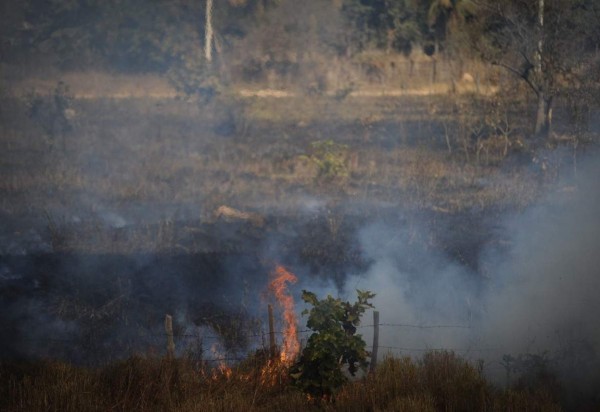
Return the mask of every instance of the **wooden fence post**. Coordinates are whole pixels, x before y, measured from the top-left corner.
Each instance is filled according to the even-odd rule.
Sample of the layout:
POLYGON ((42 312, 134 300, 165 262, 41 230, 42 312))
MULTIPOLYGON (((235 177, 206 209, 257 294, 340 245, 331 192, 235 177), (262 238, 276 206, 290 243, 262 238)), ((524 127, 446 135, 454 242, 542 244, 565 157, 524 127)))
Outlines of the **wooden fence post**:
POLYGON ((373 315, 374 330, 373 341, 373 346, 371 356, 370 368, 370 372, 374 372, 377 362, 378 351, 379 331, 379 312, 374 310, 373 315))
POLYGON ((165 330, 167 338, 167 356, 170 360, 174 358, 175 345, 173 335, 172 316, 167 314, 166 313, 165 320, 165 330))
POLYGON ((274 320, 273 309, 271 304, 269 304, 268 307, 268 311, 269 333, 269 343, 270 355, 272 359, 275 359, 277 355, 276 343, 275 343, 274 320))

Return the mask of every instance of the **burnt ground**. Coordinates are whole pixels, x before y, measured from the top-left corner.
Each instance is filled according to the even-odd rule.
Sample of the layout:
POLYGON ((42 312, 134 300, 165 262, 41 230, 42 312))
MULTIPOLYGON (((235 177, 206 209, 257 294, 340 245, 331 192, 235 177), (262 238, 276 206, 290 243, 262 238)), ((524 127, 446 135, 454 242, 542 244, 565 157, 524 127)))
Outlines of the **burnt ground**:
POLYGON ((397 267, 415 275, 440 268, 423 264, 421 257, 432 253, 442 261, 462 267, 467 275, 485 282, 486 270, 478 263, 485 248, 505 248, 502 217, 517 212, 536 201, 548 180, 570 168, 562 156, 541 165, 518 143, 524 139, 523 117, 517 117, 508 155, 504 155, 505 141, 492 137, 476 141, 458 121, 447 96, 336 100, 325 97, 219 102, 201 106, 180 101, 91 99, 72 103, 77 117, 59 131, 52 121, 57 115, 50 96, 46 96, 37 117, 27 113, 27 101, 4 99, 1 114, 2 135, 0 161, 0 326, 4 331, 0 353, 7 357, 50 356, 81 362, 98 362, 164 347, 163 322, 165 313, 173 313, 177 333, 185 335, 207 326, 230 351, 240 351, 256 344, 243 338, 264 329, 264 294, 270 271, 277 262, 288 266, 301 280, 294 293, 306 285, 329 284, 341 289, 348 276, 365 274, 373 263, 360 236, 365 227, 375 224, 384 226, 391 241, 400 239, 409 252, 398 257, 397 267), (309 161, 312 143, 326 141, 338 144, 345 152, 333 161, 345 164, 345 172, 321 182, 314 164, 309 161), (214 211, 223 205, 262 216, 262 222, 218 218, 214 211), (433 103, 439 106, 434 116, 429 109, 433 103), (452 133, 450 154, 446 133, 452 133))
MULTIPOLYGON (((0 317, 4 337, 0 342, 2 354, 9 357, 58 357, 81 363, 95 363, 142 352, 162 351, 164 336, 162 321, 166 313, 174 314, 177 342, 183 342, 201 326, 217 334, 228 352, 245 351, 256 345, 256 339, 246 338, 264 332, 265 297, 269 274, 276 263, 284 264, 300 277, 302 285, 331 282, 342 288, 347 275, 365 273, 372 263, 359 242, 360 229, 376 221, 410 234, 412 248, 417 252, 414 261, 408 258, 398 264, 400 268, 416 275, 425 269, 418 253, 435 253, 464 268, 475 277, 484 278, 478 264, 480 251, 499 238, 489 212, 454 214, 430 212, 399 212, 396 208, 386 211, 378 210, 376 217, 363 213, 335 212, 340 221, 336 227, 332 227, 332 211, 323 211, 291 217, 270 217, 262 228, 248 222, 174 223, 170 230, 179 236, 171 240, 176 248, 156 252, 100 253, 37 251, 24 254, 3 254, 0 258, 0 298, 4 308, 0 317), (427 230, 416 229, 412 224, 417 221, 427 230)), ((136 230, 157 232, 158 228, 107 228, 101 238, 130 241, 137 238, 136 230)), ((196 339, 192 337, 192 343, 178 346, 180 350, 198 351, 196 339)), ((39 241, 52 244, 51 234, 48 230, 39 241)), ((89 228, 79 227, 85 233, 90 233, 89 228)), ((297 297, 300 291, 292 288, 297 297)))

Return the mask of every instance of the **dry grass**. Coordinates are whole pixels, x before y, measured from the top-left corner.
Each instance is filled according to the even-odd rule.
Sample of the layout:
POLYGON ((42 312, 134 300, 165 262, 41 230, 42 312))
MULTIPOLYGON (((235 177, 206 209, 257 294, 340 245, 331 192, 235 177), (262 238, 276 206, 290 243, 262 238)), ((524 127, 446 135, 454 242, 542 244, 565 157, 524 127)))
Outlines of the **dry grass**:
POLYGON ((47 73, 42 77, 30 77, 10 84, 10 91, 16 95, 22 95, 33 89, 41 93, 51 93, 60 79, 70 86, 71 90, 77 98, 83 99, 114 98, 138 98, 142 97, 163 99, 176 97, 177 93, 166 78, 157 75, 141 74, 132 75, 116 74, 111 74, 103 72, 72 72, 68 73, 47 73))
POLYGON ((503 392, 496 389, 488 382, 474 366, 450 352, 430 352, 417 362, 410 359, 389 357, 378 367, 377 372, 361 382, 354 383, 344 388, 339 395, 334 410, 357 411, 373 410, 378 411, 488 411, 560 410, 559 406, 543 390, 533 393, 522 391, 518 392, 510 391, 503 392))
MULTIPOLYGON (((146 211, 188 210, 184 219, 207 221, 221 204, 265 215, 288 208, 301 208, 306 197, 341 198, 346 203, 394 204, 400 207, 454 212, 492 207, 523 208, 537 199, 541 190, 539 172, 526 167, 504 167, 501 155, 503 146, 490 141, 479 161, 465 158, 458 146, 448 153, 442 124, 453 121, 453 96, 352 97, 339 101, 327 95, 274 99, 223 100, 200 106, 182 101, 146 99, 119 99, 74 100, 75 115, 72 132, 64 136, 65 150, 53 146, 41 126, 26 116, 25 101, 6 97, 0 117, 0 124, 4 132, 0 145, 0 213, 10 217, 43 220, 47 213, 58 222, 65 222, 65 249, 93 252, 112 252, 145 249, 143 245, 176 248, 164 237, 156 243, 155 219, 146 218, 146 211), (348 146, 347 169, 348 177, 338 184, 325 187, 315 184, 315 170, 302 159, 314 141, 331 140, 348 146), (140 229, 135 239, 112 239, 113 234, 105 232, 102 213, 106 211, 135 217, 135 223, 140 229), (86 234, 69 223, 81 223, 80 227, 92 228, 86 234), (235 130, 223 134, 222 125, 233 126, 235 130), (127 245, 127 241, 136 241, 137 245, 127 245)), ((161 221, 168 225, 169 213, 161 221)))
MULTIPOLYGON (((319 65, 308 72, 306 78, 293 77, 286 73, 272 74, 260 84, 248 83, 238 80, 233 88, 242 97, 256 96, 278 98, 305 93, 310 89, 311 79, 318 71, 325 82, 326 90, 319 91, 334 96, 341 90, 348 88, 353 89, 352 96, 411 95, 425 95, 470 92, 489 94, 496 90, 493 79, 497 77, 497 70, 476 61, 462 61, 460 65, 446 59, 436 59, 437 75, 434 83, 432 77, 434 59, 416 51, 409 58, 401 54, 367 51, 348 59, 333 59, 323 56, 315 57, 319 65)), ((30 68, 26 73, 19 67, 11 67, 11 74, 7 75, 7 90, 14 95, 21 96, 33 89, 43 93, 51 92, 59 80, 66 82, 75 96, 80 99, 90 99, 111 98, 118 99, 141 98, 164 99, 178 97, 178 92, 166 77, 155 74, 140 74, 130 75, 89 70, 81 72, 62 72, 48 68, 30 68)), ((234 73, 245 66, 248 62, 242 62, 238 68, 234 68, 234 73)))
POLYGON ((387 358, 374 374, 346 385, 337 395, 334 403, 313 402, 286 384, 285 376, 266 382, 261 377, 261 365, 246 362, 235 368, 230 376, 216 374, 189 361, 151 358, 133 358, 96 369, 86 369, 51 361, 36 362, 23 365, 6 364, 0 365, 0 380, 3 388, 0 399, 0 409, 8 411, 141 411, 240 411, 244 410, 267 411, 297 411, 316 410, 339 411, 517 411, 534 410, 557 411, 561 408, 543 391, 531 392, 520 390, 499 391, 491 386, 474 367, 452 353, 433 351, 417 362, 404 358, 387 358))

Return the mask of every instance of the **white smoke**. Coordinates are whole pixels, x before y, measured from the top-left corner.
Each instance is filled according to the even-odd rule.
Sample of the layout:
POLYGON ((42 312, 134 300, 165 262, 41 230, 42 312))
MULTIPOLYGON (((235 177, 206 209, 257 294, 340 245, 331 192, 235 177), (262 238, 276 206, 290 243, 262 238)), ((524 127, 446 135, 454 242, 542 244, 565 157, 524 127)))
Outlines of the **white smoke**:
POLYGON ((484 312, 478 330, 483 344, 496 347, 492 353, 497 359, 502 354, 545 354, 562 362, 557 367, 559 371, 578 381, 585 378, 591 368, 596 368, 598 360, 596 354, 600 346, 600 297, 597 293, 600 289, 600 196, 600 167, 597 163, 588 166, 580 176, 571 186, 561 186, 564 190, 557 190, 542 203, 510 221, 507 226, 513 235, 509 255, 499 255, 491 252, 484 258, 494 263, 490 283, 483 298, 484 312))
MULTIPOLYGON (((480 257, 480 268, 486 268, 486 274, 478 274, 428 247, 422 238, 427 235, 425 226, 413 221, 410 225, 373 224, 361 231, 361 244, 366 255, 374 262, 366 274, 350 277, 342 294, 352 299, 354 289, 370 290, 378 294, 373 302, 380 313, 380 353, 408 354, 418 356, 428 349, 448 349, 473 360, 482 358, 493 371, 493 365, 498 366, 504 355, 536 354, 559 360, 563 364, 554 364, 556 371, 581 378, 587 377, 597 361, 595 354, 600 346, 600 228, 600 166, 597 162, 581 169, 578 178, 571 182, 561 182, 542 200, 521 213, 507 217, 496 225, 503 228, 502 238, 508 238, 508 246, 501 249, 489 247, 480 257)), ((361 331, 369 345, 372 338, 372 327, 364 327, 361 331)), ((366 326, 372 323, 369 314, 363 322, 366 326)))

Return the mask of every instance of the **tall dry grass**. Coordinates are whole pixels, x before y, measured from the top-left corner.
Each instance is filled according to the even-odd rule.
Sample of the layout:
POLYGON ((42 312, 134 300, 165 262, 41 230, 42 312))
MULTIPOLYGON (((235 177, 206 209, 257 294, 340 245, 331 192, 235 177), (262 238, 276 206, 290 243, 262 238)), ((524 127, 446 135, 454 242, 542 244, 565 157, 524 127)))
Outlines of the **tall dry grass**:
POLYGON ((384 360, 375 374, 368 376, 365 380, 347 385, 338 395, 334 410, 355 411, 557 411, 561 409, 548 393, 541 389, 534 391, 503 391, 496 388, 484 377, 476 367, 451 352, 435 351, 427 353, 418 362, 406 357, 401 358, 389 357, 384 360))
POLYGON ((417 362, 408 358, 386 358, 376 372, 346 385, 337 395, 334 402, 311 400, 287 384, 285 376, 280 369, 272 369, 275 379, 264 379, 264 363, 257 357, 239 365, 228 375, 202 368, 190 360, 135 357, 95 369, 82 368, 54 361, 40 361, 24 363, 5 363, 0 365, 0 410, 13 411, 191 411, 306 411, 315 410, 338 411, 559 411, 559 405, 545 391, 500 390, 493 387, 474 366, 452 353, 446 352, 430 352, 417 362))

